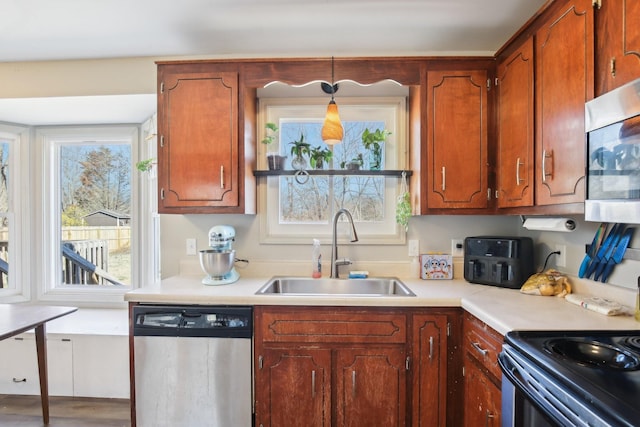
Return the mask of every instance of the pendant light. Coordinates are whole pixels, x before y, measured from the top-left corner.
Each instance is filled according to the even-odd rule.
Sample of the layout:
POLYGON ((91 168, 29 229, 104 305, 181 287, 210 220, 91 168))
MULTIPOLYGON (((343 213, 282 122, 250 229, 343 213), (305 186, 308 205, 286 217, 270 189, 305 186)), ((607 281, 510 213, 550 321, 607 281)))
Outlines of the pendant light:
MULTIPOLYGON (((334 99, 334 95, 337 89, 337 85, 334 82, 334 59, 333 56, 331 61, 332 69, 332 78, 330 92, 325 89, 326 93, 331 93, 331 99, 328 105, 325 119, 321 133, 322 140, 328 145, 334 145, 342 142, 344 131, 338 113, 338 107, 334 99)), ((323 90, 325 87, 323 84, 323 90)))

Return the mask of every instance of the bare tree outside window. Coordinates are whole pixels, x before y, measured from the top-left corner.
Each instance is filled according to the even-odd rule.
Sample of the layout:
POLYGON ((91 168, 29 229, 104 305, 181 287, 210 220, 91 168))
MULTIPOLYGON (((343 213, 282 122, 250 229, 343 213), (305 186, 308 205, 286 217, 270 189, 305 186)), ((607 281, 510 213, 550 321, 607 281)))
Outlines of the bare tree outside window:
POLYGON ((64 284, 75 284, 122 285, 130 283, 131 277, 130 253, 131 175, 131 147, 127 144, 94 145, 90 144, 61 145, 60 160, 61 238, 62 242, 64 284))
MULTIPOLYGON (((280 223, 328 223, 336 211, 346 207, 352 214, 355 221, 362 222, 384 221, 385 214, 384 207, 385 195, 384 178, 369 176, 313 176, 307 181, 301 184, 293 176, 280 177, 280 223)), ((385 127, 384 122, 343 121, 344 137, 342 143, 332 146, 333 157, 330 169, 345 169, 348 162, 360 162, 359 166, 365 169, 369 168, 367 151, 362 147, 361 136, 365 129, 373 130, 385 127)), ((293 169, 291 163, 293 156, 290 151, 293 141, 300 140, 301 134, 312 147, 326 147, 320 136, 322 123, 318 121, 284 120, 280 124, 280 144, 281 154, 288 156, 289 168, 293 169)))

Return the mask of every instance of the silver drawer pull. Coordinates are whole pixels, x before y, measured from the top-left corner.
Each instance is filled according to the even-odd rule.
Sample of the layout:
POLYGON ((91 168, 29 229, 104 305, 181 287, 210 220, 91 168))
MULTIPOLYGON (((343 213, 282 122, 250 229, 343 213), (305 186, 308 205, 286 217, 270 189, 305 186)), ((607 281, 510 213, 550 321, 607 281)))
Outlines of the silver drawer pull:
POLYGON ((356 372, 354 369, 352 372, 352 397, 355 398, 356 396, 356 372))
POLYGON ((27 379, 25 378, 19 379, 14 377, 13 379, 12 379, 14 383, 19 383, 23 382, 26 383, 27 379))
POLYGON ((431 361, 433 358, 434 340, 433 336, 432 336, 430 337, 429 338, 429 360, 431 361))
POLYGON ((484 356, 486 356, 488 352, 488 350, 481 347, 479 343, 475 342, 472 342, 471 344, 478 352, 484 356))

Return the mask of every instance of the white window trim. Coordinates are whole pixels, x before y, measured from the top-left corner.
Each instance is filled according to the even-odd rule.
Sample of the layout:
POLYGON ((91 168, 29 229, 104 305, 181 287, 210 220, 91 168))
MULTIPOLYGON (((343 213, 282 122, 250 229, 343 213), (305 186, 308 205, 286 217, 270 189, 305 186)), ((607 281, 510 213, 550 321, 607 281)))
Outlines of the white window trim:
POLYGON ((10 160, 9 201, 10 211, 8 215, 10 223, 9 234, 9 287, 0 290, 0 301, 7 303, 28 301, 31 297, 31 289, 28 285, 31 281, 30 274, 33 268, 33 264, 23 260, 30 260, 29 241, 29 226, 30 198, 16 196, 28 194, 29 176, 21 173, 23 164, 21 159, 29 159, 29 145, 30 133, 29 128, 16 125, 0 123, 0 137, 9 142, 10 150, 10 160), (28 265, 25 269, 24 265, 28 265))
POLYGON ((130 139, 132 152, 132 171, 131 194, 132 230, 140 230, 147 218, 142 215, 139 190, 139 174, 135 172, 135 164, 139 157, 140 144, 139 140, 140 130, 138 126, 126 125, 105 126, 41 127, 36 129, 35 136, 33 163, 34 167, 34 194, 42 195, 33 211, 35 216, 33 236, 42 236, 41 242, 33 242, 32 256, 36 262, 29 266, 34 274, 33 282, 37 283, 36 296, 38 301, 80 303, 86 305, 109 306, 115 304, 124 304, 124 293, 136 287, 147 274, 143 274, 134 266, 148 265, 141 260, 139 247, 141 232, 132 232, 131 253, 132 274, 130 287, 115 288, 84 288, 77 286, 61 286, 61 257, 56 255, 60 253, 60 211, 55 206, 57 199, 55 192, 59 186, 57 174, 51 178, 57 159, 57 150, 52 144, 52 140, 87 141, 87 136, 91 135, 91 140, 99 144, 101 140, 109 141, 130 139), (34 264, 41 268, 33 269, 34 264))
MULTIPOLYGON (((271 244, 305 244, 313 238, 318 238, 325 244, 331 242, 331 223, 318 225, 306 224, 295 230, 291 227, 292 231, 284 233, 277 232, 277 208, 273 207, 278 203, 267 203, 268 193, 277 192, 279 177, 268 177, 258 180, 258 204, 260 224, 260 242, 271 244)), ((398 144, 394 156, 386 157, 392 168, 401 170, 406 168, 408 164, 407 124, 406 97, 393 96, 389 97, 366 98, 366 102, 361 98, 351 98, 341 97, 335 101, 339 107, 344 105, 359 106, 365 111, 368 105, 396 105, 394 129, 388 140, 388 144, 398 144)), ((315 98, 260 98, 258 129, 263 129, 265 123, 278 121, 270 109, 286 109, 289 105, 298 118, 312 118, 323 117, 326 107, 327 100, 315 98), (300 108, 305 105, 314 106, 320 105, 320 112, 315 108, 300 108)), ((358 232, 360 242, 370 244, 404 244, 406 240, 406 232, 404 228, 396 225, 394 231, 390 233, 378 234, 374 232, 376 224, 357 224, 358 232)), ((266 156, 268 148, 263 144, 258 144, 258 165, 260 169, 267 169, 266 156)), ((386 211, 385 215, 389 218, 395 218, 396 199, 386 200, 385 207, 386 211)), ((396 194, 400 194, 401 183, 400 179, 385 178, 385 188, 396 187, 396 194)), ((346 235, 340 239, 348 239, 346 235)), ((345 119, 341 113, 341 120, 345 119)))

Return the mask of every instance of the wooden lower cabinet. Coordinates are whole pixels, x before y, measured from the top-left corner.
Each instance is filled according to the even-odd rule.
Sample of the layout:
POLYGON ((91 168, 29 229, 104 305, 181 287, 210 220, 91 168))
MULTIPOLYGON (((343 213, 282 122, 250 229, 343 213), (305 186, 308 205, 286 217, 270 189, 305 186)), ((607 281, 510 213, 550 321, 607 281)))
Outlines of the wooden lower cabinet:
POLYGON ((322 427, 331 425, 331 351, 326 349, 300 348, 286 348, 263 348, 261 356, 260 367, 256 376, 261 380, 257 385, 260 408, 256 408, 261 416, 257 425, 270 426, 315 426, 322 427))
POLYGON ((447 404, 447 363, 449 319, 446 315, 434 314, 413 314, 412 336, 413 352, 412 363, 414 379, 413 399, 412 404, 412 417, 414 426, 446 426, 447 404))
POLYGON ((501 427, 501 390, 490 378, 475 359, 465 356, 465 386, 464 390, 465 412, 465 426, 472 427, 484 426, 489 427, 501 427))
POLYGON ((254 337, 255 353, 255 425, 263 427, 317 426, 357 427, 364 426, 446 426, 448 416, 447 401, 450 394, 448 368, 452 354, 459 354, 449 344, 450 320, 459 325, 459 312, 454 309, 433 311, 412 308, 394 309, 375 307, 266 307, 256 306, 255 311, 254 337))
POLYGON ((465 313, 463 323, 464 380, 464 425, 470 427, 484 426, 497 427, 501 426, 501 373, 497 358, 501 350, 503 338, 500 334, 469 313, 465 313))
POLYGON ((404 346, 388 348, 372 346, 353 349, 341 349, 335 350, 335 361, 334 369, 336 382, 334 387, 336 396, 335 405, 335 426, 343 427, 350 426, 354 427, 365 426, 406 426, 406 391, 407 385, 406 354, 404 346))

